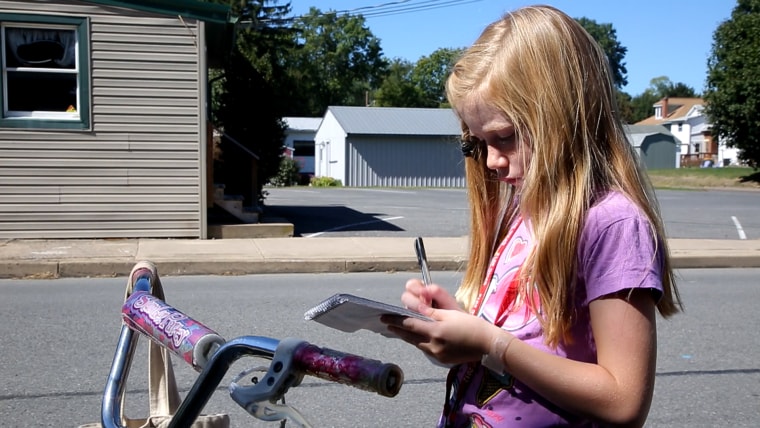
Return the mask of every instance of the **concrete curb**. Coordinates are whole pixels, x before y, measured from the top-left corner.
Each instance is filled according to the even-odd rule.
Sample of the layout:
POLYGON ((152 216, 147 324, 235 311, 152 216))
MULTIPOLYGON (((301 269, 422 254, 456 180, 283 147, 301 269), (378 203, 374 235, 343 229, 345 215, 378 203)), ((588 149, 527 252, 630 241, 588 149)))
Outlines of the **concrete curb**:
MULTIPOLYGON (((142 260, 149 260, 155 263, 163 275, 234 275, 291 273, 414 272, 419 270, 414 253, 412 238, 286 238, 199 240, 161 240, 157 239, 119 240, 19 240, 0 242, 0 278, 122 277, 128 275, 135 263, 142 260)), ((669 241, 674 269, 703 268, 760 268, 760 240, 691 240, 675 239, 669 241)), ((465 237, 453 238, 425 238, 430 269, 441 271, 460 271, 465 268, 467 241, 465 237)))

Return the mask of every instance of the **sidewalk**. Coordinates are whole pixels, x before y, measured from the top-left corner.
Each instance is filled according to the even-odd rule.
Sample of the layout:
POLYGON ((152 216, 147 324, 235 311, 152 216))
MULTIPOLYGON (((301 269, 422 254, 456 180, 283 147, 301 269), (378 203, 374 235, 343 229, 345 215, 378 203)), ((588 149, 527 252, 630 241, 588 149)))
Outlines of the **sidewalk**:
MULTIPOLYGON (((413 271, 418 270, 412 238, 367 237, 345 238, 292 238, 281 238, 193 240, 167 239, 77 240, 14 240, 0 241, 0 278, 112 277, 128 275, 133 265, 139 260, 150 260, 157 264, 162 275, 226 275, 230 274, 413 271)), ((709 240, 669 239, 675 268, 705 268, 760 267, 760 240, 709 240)), ((467 245, 466 238, 445 238, 425 237, 425 244, 431 270, 462 270, 465 261, 467 245)))

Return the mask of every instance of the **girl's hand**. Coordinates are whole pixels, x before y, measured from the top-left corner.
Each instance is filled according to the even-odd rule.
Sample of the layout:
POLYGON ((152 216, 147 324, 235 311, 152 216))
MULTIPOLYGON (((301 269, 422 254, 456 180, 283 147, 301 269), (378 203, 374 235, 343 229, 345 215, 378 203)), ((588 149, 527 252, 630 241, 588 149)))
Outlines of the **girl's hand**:
POLYGON ((432 308, 421 303, 418 307, 421 313, 435 320, 434 322, 405 317, 385 316, 381 320, 387 324, 389 329, 405 341, 414 345, 425 353, 441 363, 448 364, 455 364, 473 361, 480 361, 483 355, 489 352, 492 341, 496 334, 505 334, 501 329, 480 318, 467 313, 458 308, 452 309, 432 308))
POLYGON ((405 291, 402 296, 401 300, 405 307, 418 312, 429 307, 457 310, 461 310, 454 297, 450 295, 447 291, 436 284, 425 286, 421 280, 417 279, 410 279, 405 286, 405 291))

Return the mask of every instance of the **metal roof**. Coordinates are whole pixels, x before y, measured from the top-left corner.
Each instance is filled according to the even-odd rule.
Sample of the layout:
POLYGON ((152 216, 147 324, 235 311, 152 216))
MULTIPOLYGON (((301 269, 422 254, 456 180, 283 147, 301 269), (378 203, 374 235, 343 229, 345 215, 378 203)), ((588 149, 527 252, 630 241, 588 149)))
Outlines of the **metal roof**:
POLYGON ((422 108, 368 107, 330 106, 327 110, 332 113, 345 132, 349 134, 394 135, 424 135, 457 136, 461 134, 460 123, 452 109, 422 108))
POLYGON ((630 135, 638 134, 642 134, 649 135, 656 134, 673 135, 664 125, 625 125, 626 132, 630 135))
POLYGON ((671 137, 674 142, 676 138, 664 125, 626 125, 625 127, 628 138, 633 147, 639 148, 646 138, 652 135, 662 134, 667 137, 671 137))
POLYGON ((298 131, 317 131, 322 121, 321 117, 313 118, 315 117, 283 117, 283 122, 287 125, 288 129, 298 131))

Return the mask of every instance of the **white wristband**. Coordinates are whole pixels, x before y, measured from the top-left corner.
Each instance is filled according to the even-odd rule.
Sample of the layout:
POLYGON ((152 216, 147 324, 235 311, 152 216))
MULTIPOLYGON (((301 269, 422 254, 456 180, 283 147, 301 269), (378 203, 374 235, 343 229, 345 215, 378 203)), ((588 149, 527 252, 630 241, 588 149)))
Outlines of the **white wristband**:
POLYGON ((516 338, 512 335, 498 334, 492 341, 490 349, 488 353, 484 354, 481 360, 481 364, 496 374, 501 375, 505 373, 506 369, 504 362, 504 358, 507 350, 512 341, 516 338))

